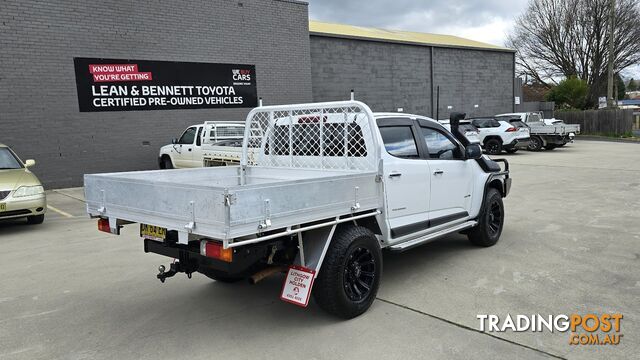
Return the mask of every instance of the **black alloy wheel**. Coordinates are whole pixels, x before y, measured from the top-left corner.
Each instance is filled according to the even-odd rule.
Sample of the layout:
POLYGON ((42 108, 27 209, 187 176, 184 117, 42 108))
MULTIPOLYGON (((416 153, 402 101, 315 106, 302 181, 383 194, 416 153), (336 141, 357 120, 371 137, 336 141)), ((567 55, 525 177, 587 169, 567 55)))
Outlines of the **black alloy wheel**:
POLYGON ((532 137, 530 142, 528 146, 528 150, 533 151, 539 151, 542 149, 543 145, 542 141, 540 138, 536 137, 532 137))
POLYGON ((345 264, 343 280, 345 291, 350 300, 355 301, 360 301, 368 296, 373 286, 375 279, 375 273, 376 267, 373 254, 368 248, 358 247, 351 252, 347 259, 347 263, 345 264))
POLYGON ((493 155, 499 155, 502 151, 502 145, 499 140, 495 139, 489 139, 485 144, 485 148, 488 154, 493 155))
POLYGON ((487 220, 487 225, 489 232, 490 237, 494 237, 500 233, 503 221, 502 207, 498 200, 494 199, 489 206, 487 220))

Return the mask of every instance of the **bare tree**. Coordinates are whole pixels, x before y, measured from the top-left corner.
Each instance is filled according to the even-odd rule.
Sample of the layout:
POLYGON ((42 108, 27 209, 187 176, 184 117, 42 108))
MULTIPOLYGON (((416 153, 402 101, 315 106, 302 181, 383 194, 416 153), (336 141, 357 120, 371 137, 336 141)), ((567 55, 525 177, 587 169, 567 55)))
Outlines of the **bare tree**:
MULTIPOLYGON (((609 24, 609 8, 610 0, 530 0, 527 9, 517 18, 515 27, 507 39, 507 46, 516 49, 516 62, 520 75, 529 75, 539 82, 549 86, 561 78, 575 76, 586 81, 589 85, 588 101, 590 105, 596 104, 598 95, 606 88, 607 62, 609 53, 607 28, 609 24)), ((640 62, 640 0, 617 0, 615 16, 614 45, 614 73, 618 74, 630 66, 640 62)))

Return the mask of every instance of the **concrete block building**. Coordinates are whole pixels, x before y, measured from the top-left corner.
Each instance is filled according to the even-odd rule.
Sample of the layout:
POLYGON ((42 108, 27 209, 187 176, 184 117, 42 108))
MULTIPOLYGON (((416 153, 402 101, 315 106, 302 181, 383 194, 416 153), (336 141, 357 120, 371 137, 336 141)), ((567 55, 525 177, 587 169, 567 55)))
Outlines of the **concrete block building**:
POLYGON ((310 28, 311 65, 313 98, 320 101, 343 99, 350 89, 355 89, 357 99, 367 102, 375 111, 402 111, 419 114, 441 119, 448 118, 450 111, 465 112, 470 115, 485 116, 513 110, 514 102, 514 50, 452 36, 360 27, 311 21, 310 28))
POLYGON ((191 80, 234 78, 246 71, 252 80, 246 84, 252 96, 264 98, 264 104, 275 104, 348 99, 350 89, 355 89, 357 99, 367 102, 376 111, 405 111, 443 118, 452 110, 482 115, 511 111, 513 106, 513 52, 507 49, 448 36, 371 29, 308 21, 308 3, 295 0, 209 0, 187 1, 149 0, 126 2, 113 0, 56 2, 32 0, 4 0, 0 8, 0 142, 12 146, 23 159, 34 158, 38 163, 33 169, 48 188, 80 186, 85 173, 156 169, 158 148, 168 143, 186 127, 207 120, 242 121, 256 100, 229 105, 201 106, 164 106, 92 108, 97 98, 116 88, 120 94, 153 83, 160 87, 188 86, 191 80), (103 64, 103 71, 91 66, 103 64), (107 70, 115 64, 115 72, 107 70))

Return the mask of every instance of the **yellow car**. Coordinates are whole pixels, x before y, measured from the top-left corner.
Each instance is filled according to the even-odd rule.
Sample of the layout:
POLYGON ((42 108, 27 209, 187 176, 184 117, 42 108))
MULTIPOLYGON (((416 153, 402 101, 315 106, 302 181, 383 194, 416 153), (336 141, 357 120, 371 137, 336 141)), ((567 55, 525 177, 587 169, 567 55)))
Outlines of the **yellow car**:
POLYGON ((41 224, 44 220, 44 216, 47 207, 46 202, 46 198, 43 187, 35 175, 27 169, 35 164, 35 160, 27 160, 23 163, 9 147, 0 143, 0 220, 18 218, 26 218, 29 224, 41 224))

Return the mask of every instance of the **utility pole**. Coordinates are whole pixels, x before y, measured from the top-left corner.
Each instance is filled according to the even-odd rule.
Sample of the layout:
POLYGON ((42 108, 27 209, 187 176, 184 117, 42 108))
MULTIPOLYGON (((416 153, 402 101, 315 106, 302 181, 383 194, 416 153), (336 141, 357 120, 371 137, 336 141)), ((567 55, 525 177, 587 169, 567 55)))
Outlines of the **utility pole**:
POLYGON ((608 72, 607 95, 607 107, 611 109, 614 105, 613 98, 613 91, 614 85, 613 81, 614 73, 613 65, 615 56, 614 53, 614 40, 615 18, 615 0, 610 0, 610 8, 608 36, 609 40, 608 49, 609 53, 608 64, 608 72))

